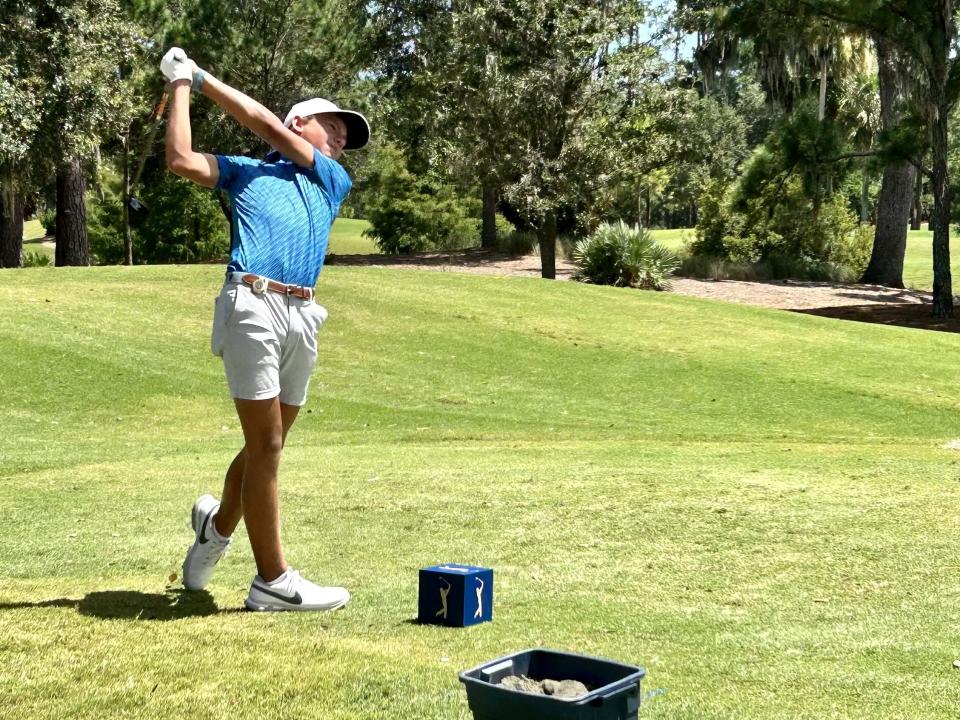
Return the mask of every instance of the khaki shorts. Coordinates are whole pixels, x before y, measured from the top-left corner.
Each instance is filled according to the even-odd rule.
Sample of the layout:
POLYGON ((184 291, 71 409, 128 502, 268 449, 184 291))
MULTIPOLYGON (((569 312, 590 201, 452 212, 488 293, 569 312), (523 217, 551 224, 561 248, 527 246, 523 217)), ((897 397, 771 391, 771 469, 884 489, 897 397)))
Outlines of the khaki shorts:
POLYGON ((326 309, 313 301, 271 292, 255 293, 249 285, 227 280, 216 299, 211 344, 213 354, 222 357, 229 388, 233 398, 256 400, 278 397, 282 404, 301 406, 306 402, 308 385, 317 360, 317 334, 328 315, 326 309))

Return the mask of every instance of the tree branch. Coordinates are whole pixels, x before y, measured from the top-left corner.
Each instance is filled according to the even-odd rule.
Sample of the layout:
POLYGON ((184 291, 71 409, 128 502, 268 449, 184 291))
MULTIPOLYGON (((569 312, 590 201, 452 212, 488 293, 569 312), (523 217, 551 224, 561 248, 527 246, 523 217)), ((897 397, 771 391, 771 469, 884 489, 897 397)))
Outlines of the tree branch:
POLYGON ((882 150, 872 149, 874 150, 860 151, 856 151, 847 153, 820 161, 816 164, 821 165, 830 164, 850 159, 862 157, 869 157, 881 155, 882 150))
MULTIPOLYGON (((830 9, 817 0, 795 0, 800 6, 804 7, 815 15, 883 37, 903 50, 917 58, 923 67, 929 69, 930 60, 922 50, 918 50, 918 45, 911 43, 898 32, 891 32, 890 27, 879 22, 871 21, 868 17, 839 13, 830 9)), ((910 17, 902 11, 889 5, 885 5, 890 11, 908 25, 916 25, 916 19, 910 17)), ((777 5, 778 11, 784 18, 795 17, 795 14, 790 13, 788 8, 781 8, 777 5)), ((919 48, 926 47, 920 43, 919 48)))

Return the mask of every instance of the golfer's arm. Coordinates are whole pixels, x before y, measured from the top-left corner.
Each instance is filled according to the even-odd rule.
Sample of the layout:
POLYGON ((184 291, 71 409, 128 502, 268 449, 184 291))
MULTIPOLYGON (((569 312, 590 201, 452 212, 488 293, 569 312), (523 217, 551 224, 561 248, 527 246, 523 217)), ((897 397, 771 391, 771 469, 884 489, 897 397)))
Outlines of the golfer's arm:
POLYGON ((192 134, 189 114, 190 92, 190 81, 180 80, 173 84, 170 91, 171 103, 166 131, 165 155, 167 166, 173 173, 190 180, 202 186, 211 188, 215 187, 219 178, 219 167, 216 159, 213 155, 192 151, 192 134))
POLYGON ((298 165, 304 167, 314 167, 314 146, 284 126, 271 111, 256 101, 206 73, 204 79, 201 92, 221 107, 224 111, 275 149, 298 165))

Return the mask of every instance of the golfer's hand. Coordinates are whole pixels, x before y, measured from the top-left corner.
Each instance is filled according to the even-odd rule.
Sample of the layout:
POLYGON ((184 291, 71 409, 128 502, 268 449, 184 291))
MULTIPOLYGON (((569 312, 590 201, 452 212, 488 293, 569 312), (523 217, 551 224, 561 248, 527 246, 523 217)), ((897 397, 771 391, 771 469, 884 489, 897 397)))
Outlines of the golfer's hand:
POLYGON ((194 62, 188 58, 184 50, 177 47, 171 47, 160 62, 160 68, 166 79, 170 82, 174 82, 178 80, 186 80, 191 81, 193 77, 193 73, 196 66, 194 62))

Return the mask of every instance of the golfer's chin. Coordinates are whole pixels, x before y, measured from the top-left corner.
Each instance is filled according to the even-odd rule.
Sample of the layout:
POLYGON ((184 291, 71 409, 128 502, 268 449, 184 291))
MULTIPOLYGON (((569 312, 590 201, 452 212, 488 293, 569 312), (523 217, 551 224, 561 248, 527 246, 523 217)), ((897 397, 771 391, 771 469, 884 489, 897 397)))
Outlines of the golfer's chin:
POLYGON ((331 149, 327 145, 318 148, 318 150, 325 156, 330 158, 337 161, 342 153, 331 149))

